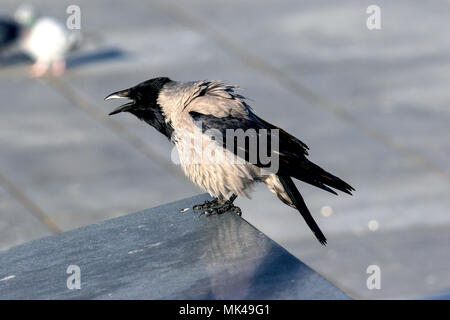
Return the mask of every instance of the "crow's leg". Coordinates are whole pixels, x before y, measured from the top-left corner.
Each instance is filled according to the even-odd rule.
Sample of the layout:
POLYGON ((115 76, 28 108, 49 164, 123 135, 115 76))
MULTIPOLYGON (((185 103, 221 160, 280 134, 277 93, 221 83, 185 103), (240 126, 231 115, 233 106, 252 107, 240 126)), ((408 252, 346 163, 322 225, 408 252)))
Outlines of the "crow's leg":
POLYGON ((215 198, 211 201, 205 201, 203 204, 195 205, 193 207, 194 210, 199 210, 212 208, 220 204, 219 199, 217 198, 215 198))
POLYGON ((238 197, 234 194, 233 193, 229 200, 226 201, 222 203, 220 203, 215 206, 208 209, 201 213, 201 215, 204 214, 208 216, 216 214, 221 214, 226 212, 231 211, 239 215, 241 217, 242 213, 241 209, 233 204, 234 200, 238 197))

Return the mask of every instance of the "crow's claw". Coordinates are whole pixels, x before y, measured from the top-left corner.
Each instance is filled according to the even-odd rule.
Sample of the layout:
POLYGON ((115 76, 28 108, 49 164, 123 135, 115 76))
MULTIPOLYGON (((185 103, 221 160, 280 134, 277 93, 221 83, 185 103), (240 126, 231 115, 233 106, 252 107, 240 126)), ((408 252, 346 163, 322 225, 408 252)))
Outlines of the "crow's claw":
POLYGON ((195 205, 193 207, 194 210, 199 210, 212 208, 218 205, 219 204, 219 200, 216 198, 215 198, 211 201, 205 201, 203 204, 195 205))
POLYGON ((242 214, 242 212, 240 208, 236 206, 231 202, 227 201, 222 204, 212 208, 209 208, 201 213, 200 216, 202 215, 209 216, 218 214, 219 215, 224 213, 230 211, 239 215, 240 217, 242 214))

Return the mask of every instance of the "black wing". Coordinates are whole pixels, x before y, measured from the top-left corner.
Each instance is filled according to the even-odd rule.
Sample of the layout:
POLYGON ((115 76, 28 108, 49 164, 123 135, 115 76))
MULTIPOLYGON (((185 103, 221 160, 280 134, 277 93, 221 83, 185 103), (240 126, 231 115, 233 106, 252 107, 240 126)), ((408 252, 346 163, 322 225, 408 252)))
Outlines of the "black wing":
POLYGON ((260 158, 261 154, 259 148, 263 145, 267 145, 267 157, 270 158, 274 152, 279 152, 279 166, 278 171, 273 173, 282 176, 293 177, 300 180, 335 194, 337 193, 332 188, 351 194, 353 188, 339 178, 327 172, 307 159, 306 157, 308 148, 305 144, 282 129, 275 126, 254 115, 250 115, 250 118, 245 119, 240 117, 229 116, 220 118, 212 115, 191 111, 190 114, 196 123, 201 124, 203 132, 213 132, 217 130, 221 133, 223 140, 217 142, 238 156, 261 168, 266 168, 270 167, 266 160, 260 158), (245 144, 237 143, 236 137, 227 132, 227 129, 236 130, 241 129, 248 132, 253 132, 253 134, 249 134, 245 144), (252 137, 257 140, 257 147, 252 147, 248 144, 252 137), (272 145, 271 141, 272 137, 278 140, 278 147, 272 145), (229 140, 234 138, 234 142, 229 140), (255 156, 253 151, 257 151, 255 156))

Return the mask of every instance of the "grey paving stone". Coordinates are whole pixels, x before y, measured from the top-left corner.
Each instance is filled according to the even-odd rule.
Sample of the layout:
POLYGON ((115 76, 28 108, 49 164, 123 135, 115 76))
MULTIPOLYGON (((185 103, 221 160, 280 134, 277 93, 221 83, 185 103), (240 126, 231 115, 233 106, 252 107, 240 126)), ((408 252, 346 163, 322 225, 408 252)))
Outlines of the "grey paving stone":
POLYGON ((450 289, 450 276, 448 272, 450 265, 450 254, 448 250, 450 236, 448 224, 441 226, 423 226, 389 231, 369 232, 363 236, 359 236, 356 242, 354 235, 346 234, 336 235, 331 245, 327 247, 323 254, 311 249, 315 246, 312 240, 298 241, 286 244, 286 248, 292 253, 301 255, 304 262, 310 265, 320 266, 316 270, 334 279, 338 285, 356 298, 375 299, 415 299, 438 296, 450 289), (366 272, 368 265, 379 265, 381 273, 381 289, 369 290, 365 284, 369 276, 366 272))
POLYGON ((52 234, 52 233, 45 225, 42 221, 35 217, 19 202, 12 197, 4 188, 0 187, 0 251, 8 248, 12 246, 26 242, 52 234))

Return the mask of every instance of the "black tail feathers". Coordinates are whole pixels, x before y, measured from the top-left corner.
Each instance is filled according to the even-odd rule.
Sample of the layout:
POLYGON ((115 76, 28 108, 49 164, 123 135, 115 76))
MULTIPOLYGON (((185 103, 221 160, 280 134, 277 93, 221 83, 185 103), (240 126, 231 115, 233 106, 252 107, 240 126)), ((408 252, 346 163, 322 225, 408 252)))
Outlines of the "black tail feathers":
POLYGON ((290 177, 286 176, 278 176, 278 177, 286 192, 294 204, 297 209, 303 217, 305 221, 316 237, 322 245, 326 245, 327 240, 322 232, 316 223, 311 214, 305 203, 303 198, 290 177))
POLYGON ((352 191, 356 190, 351 186, 339 178, 326 171, 317 165, 310 161, 306 160, 299 165, 299 169, 298 175, 293 177, 313 185, 327 191, 337 195, 337 193, 333 190, 328 187, 330 187, 335 189, 346 193, 352 196, 352 191))

